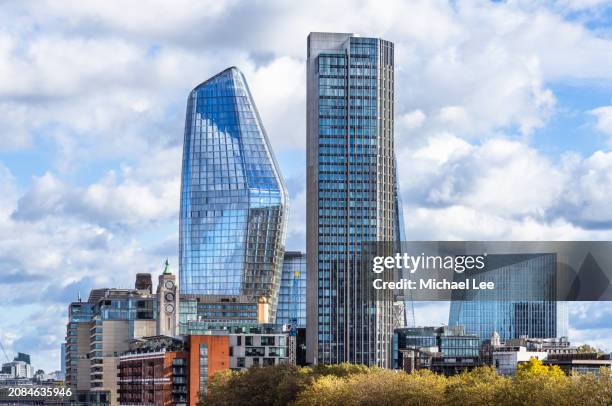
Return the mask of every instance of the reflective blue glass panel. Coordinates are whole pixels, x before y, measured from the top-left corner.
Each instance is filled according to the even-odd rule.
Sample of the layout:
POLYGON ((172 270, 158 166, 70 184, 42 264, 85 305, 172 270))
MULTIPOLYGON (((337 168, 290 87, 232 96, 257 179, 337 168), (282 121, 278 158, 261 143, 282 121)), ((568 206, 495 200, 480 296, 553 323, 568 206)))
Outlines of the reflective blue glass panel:
MULTIPOLYGON (((479 291, 469 292, 465 300, 451 302, 449 325, 463 325, 468 333, 475 334, 482 340, 490 339, 492 332, 498 332, 502 341, 527 336, 533 338, 550 338, 567 337, 568 321, 567 303, 552 300, 555 296, 556 278, 556 258, 554 254, 532 254, 528 255, 495 255, 502 265, 485 273, 474 277, 476 283, 483 281, 499 284, 503 281, 512 281, 513 290, 520 292, 532 292, 533 296, 550 297, 551 300, 525 301, 511 300, 501 300, 497 291, 479 291)), ((507 295, 512 298, 512 291, 507 291, 507 295)))
POLYGON ((286 252, 283 263, 283 267, 276 323, 279 324, 290 324, 292 318, 297 318, 297 328, 306 328, 306 322, 306 258, 305 254, 298 252, 286 252))
POLYGON ((272 313, 275 309, 280 280, 286 223, 286 190, 258 113, 243 75, 237 68, 229 68, 196 87, 191 93, 188 99, 184 140, 180 216, 179 254, 180 258, 179 287, 182 294, 267 296, 270 300, 272 313))

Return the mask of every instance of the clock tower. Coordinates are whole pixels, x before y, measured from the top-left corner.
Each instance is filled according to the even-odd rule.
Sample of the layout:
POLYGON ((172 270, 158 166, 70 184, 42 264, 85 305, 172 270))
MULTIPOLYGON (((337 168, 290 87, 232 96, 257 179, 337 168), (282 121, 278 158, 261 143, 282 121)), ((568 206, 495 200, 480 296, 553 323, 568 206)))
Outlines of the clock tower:
POLYGON ((164 271, 159 277, 159 281, 157 291, 158 313, 157 318, 157 334, 173 337, 178 336, 178 321, 179 301, 178 288, 176 284, 176 276, 171 273, 168 260, 166 259, 164 271))

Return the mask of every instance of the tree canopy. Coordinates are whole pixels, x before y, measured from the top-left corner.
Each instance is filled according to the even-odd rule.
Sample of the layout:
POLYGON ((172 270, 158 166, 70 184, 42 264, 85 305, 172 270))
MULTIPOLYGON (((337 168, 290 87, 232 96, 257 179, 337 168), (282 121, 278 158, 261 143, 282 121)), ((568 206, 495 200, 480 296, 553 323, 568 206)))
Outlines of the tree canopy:
POLYGON ((210 378, 206 395, 202 398, 201 405, 221 406, 248 405, 254 406, 265 405, 319 406, 413 405, 482 406, 494 404, 503 405, 612 405, 612 375, 609 370, 603 368, 598 376, 593 374, 566 376, 557 366, 546 366, 535 358, 519 366, 515 377, 500 376, 493 367, 482 367, 450 377, 435 374, 429 371, 419 371, 408 373, 360 365, 344 364, 329 366, 319 365, 312 368, 283 365, 251 368, 242 372, 225 371, 217 373, 210 378))

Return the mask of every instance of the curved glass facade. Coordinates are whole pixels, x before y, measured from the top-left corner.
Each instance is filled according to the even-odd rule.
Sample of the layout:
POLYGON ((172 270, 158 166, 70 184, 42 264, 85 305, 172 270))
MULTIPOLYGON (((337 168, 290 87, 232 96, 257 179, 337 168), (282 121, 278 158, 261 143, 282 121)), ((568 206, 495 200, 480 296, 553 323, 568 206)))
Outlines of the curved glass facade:
POLYGON ((195 88, 188 97, 183 153, 179 238, 180 272, 180 294, 205 295, 241 295, 253 297, 268 296, 271 306, 270 317, 274 317, 281 275, 286 223, 286 190, 264 129, 243 74, 233 67, 223 71, 195 88))

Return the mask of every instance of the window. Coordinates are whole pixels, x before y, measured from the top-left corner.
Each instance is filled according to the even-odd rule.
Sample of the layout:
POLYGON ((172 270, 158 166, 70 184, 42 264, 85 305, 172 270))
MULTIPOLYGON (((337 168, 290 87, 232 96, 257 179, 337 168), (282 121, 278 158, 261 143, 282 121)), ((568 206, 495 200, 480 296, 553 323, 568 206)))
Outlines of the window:
POLYGON ((269 347, 268 350, 268 356, 271 357, 285 357, 285 348, 277 347, 269 347))
POLYGON ((261 339, 261 345, 264 346, 271 346, 275 345, 275 337, 273 336, 262 336, 261 339))
POLYGON ((256 356, 264 356, 265 354, 265 347, 247 347, 245 350, 245 355, 251 357, 256 356))
POLYGON ((207 384, 208 374, 208 348, 206 344, 200 344, 200 365, 199 369, 200 375, 200 380, 199 384, 200 388, 200 392, 205 393, 207 384))
POLYGON ((253 337, 251 336, 246 336, 245 339, 245 346, 252 346, 253 344, 253 337))
POLYGON ((245 366, 245 358, 243 357, 238 357, 237 360, 237 367, 242 368, 246 367, 245 366))

